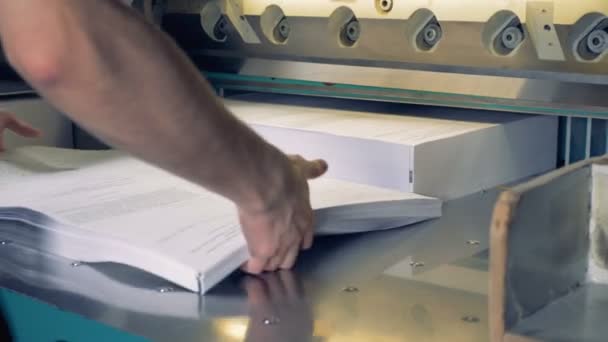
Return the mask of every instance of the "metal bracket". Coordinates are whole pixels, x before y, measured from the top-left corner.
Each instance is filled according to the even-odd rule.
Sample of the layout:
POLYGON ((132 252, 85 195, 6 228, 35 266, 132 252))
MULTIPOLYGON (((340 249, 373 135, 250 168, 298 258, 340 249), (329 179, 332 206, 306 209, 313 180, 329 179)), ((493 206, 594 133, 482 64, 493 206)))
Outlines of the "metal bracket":
POLYGON ((249 23, 244 15, 243 6, 242 7, 243 0, 224 0, 221 7, 222 11, 232 24, 236 31, 238 32, 245 43, 254 44, 260 44, 261 42, 260 38, 258 37, 253 28, 249 23))
POLYGON ((273 44, 285 44, 287 41, 291 32, 291 27, 288 19, 280 7, 276 5, 270 5, 265 10, 260 17, 260 26, 265 37, 273 44))
POLYGON ((407 32, 411 35, 409 40, 412 44, 414 49, 418 51, 431 52, 435 50, 439 44, 443 36, 443 31, 440 24, 431 10, 424 8, 422 8, 415 11, 408 20, 407 25, 407 32))
POLYGON ((340 47, 348 48, 356 46, 361 34, 361 28, 359 22, 354 13, 348 6, 341 6, 332 12, 329 18, 328 33, 332 36, 336 36, 340 47))
POLYGON ((515 13, 507 10, 503 10, 498 12, 489 19, 482 34, 482 38, 484 45, 492 54, 499 56, 509 56, 513 55, 526 39, 526 37, 519 18, 515 13))
POLYGON ((595 12, 587 14, 579 19, 575 24, 569 34, 569 43, 571 51, 575 58, 580 62, 599 62, 608 52, 608 16, 595 12))
POLYGON ((527 2, 526 19, 526 26, 536 50, 538 58, 542 60, 565 61, 565 56, 558 36, 553 23, 553 2, 537 1, 527 2))

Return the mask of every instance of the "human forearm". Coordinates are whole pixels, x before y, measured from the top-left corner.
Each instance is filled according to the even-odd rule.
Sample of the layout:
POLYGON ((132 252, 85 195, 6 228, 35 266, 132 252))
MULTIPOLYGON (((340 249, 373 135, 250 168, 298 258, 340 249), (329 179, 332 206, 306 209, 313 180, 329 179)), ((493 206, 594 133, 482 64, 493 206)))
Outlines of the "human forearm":
POLYGON ((196 69, 166 36, 116 1, 36 0, 0 0, 0 32, 7 55, 17 70, 43 95, 77 122, 113 146, 124 149, 143 159, 158 165, 209 188, 241 204, 267 202, 274 195, 264 193, 270 183, 285 182, 275 166, 287 163, 285 156, 266 143, 230 114, 226 110, 196 69), (18 22, 5 20, 5 16, 18 16, 23 19, 18 22))

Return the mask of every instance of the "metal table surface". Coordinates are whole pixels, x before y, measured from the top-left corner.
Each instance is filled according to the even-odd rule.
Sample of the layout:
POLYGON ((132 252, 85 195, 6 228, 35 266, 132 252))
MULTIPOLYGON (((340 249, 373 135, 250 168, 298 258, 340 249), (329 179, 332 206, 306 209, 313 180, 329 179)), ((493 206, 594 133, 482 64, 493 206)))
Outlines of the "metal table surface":
POLYGON ((131 334, 157 341, 434 341, 488 341, 487 303, 488 255, 488 229, 492 210, 498 191, 493 190, 446 202, 443 218, 396 230, 355 235, 318 238, 313 249, 301 255, 295 270, 266 274, 259 277, 248 276, 237 272, 204 296, 176 289, 162 280, 128 267, 109 264, 84 265, 11 243, 0 245, 0 286, 131 334))

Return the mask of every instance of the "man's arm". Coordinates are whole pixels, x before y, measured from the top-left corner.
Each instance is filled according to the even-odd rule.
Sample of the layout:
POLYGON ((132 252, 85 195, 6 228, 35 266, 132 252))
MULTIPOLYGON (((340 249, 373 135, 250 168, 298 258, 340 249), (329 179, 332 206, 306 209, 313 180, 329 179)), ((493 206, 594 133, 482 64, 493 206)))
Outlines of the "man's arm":
POLYGON ((291 267, 301 244, 307 248, 312 242, 312 216, 308 196, 307 179, 320 176, 327 166, 322 162, 290 161, 285 155, 262 139, 228 112, 196 69, 170 38, 144 20, 136 13, 116 0, 91 1, 71 0, 0 0, 0 38, 7 56, 12 65, 40 94, 82 126, 109 144, 193 181, 232 200, 238 207, 242 225, 253 257, 246 267, 251 273, 291 267))

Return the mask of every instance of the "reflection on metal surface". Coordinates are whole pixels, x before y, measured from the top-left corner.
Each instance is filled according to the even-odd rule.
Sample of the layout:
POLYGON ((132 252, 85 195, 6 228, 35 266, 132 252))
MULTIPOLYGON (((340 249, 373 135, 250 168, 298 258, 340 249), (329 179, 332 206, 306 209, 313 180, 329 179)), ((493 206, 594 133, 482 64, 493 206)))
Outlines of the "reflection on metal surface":
POLYGON ((431 285, 483 295, 488 295, 488 285, 486 280, 488 275, 487 249, 475 255, 446 264, 440 265, 424 271, 414 273, 411 268, 407 263, 407 259, 388 268, 383 273, 386 275, 431 285))
POLYGON ((246 335, 248 322, 248 318, 242 317, 244 318, 235 318, 219 319, 215 321, 213 325, 219 336, 223 336, 235 340, 240 341, 244 340, 246 335))
POLYGON ((275 325, 280 323, 280 319, 277 317, 269 317, 271 318, 266 318, 263 320, 263 324, 266 325, 275 325))

